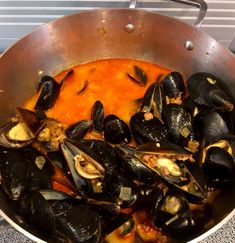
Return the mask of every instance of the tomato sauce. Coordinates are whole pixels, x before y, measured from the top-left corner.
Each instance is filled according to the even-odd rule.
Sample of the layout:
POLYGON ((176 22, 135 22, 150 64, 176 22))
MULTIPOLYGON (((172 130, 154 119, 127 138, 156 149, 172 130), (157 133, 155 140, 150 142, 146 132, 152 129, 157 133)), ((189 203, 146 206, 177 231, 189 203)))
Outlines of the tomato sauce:
MULTIPOLYGON (((54 118, 65 124, 71 124, 83 119, 90 119, 91 109, 92 106, 96 100, 100 100, 104 104, 105 115, 112 114, 116 115, 128 123, 130 116, 136 112, 136 99, 142 98, 148 86, 152 83, 156 81, 160 74, 165 74, 170 71, 157 65, 150 63, 136 60, 122 59, 110 59, 108 60, 101 60, 79 65, 73 67, 74 74, 67 79, 62 86, 59 96, 54 106, 46 112, 47 116, 54 118), (147 74, 147 83, 145 87, 141 86, 130 79, 127 74, 128 73, 135 77, 134 67, 135 65, 142 69, 147 74), (81 93, 77 93, 81 90, 85 83, 87 83, 87 87, 81 93)), ((32 109, 35 105, 38 96, 36 95, 25 104, 25 108, 32 109)), ((66 69, 54 78, 58 81, 64 76, 67 71, 66 69)))

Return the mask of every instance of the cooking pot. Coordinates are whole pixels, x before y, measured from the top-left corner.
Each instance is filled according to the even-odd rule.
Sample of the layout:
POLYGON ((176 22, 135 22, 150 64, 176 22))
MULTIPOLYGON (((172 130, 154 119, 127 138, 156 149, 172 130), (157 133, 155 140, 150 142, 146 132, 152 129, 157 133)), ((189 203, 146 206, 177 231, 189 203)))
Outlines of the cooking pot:
MULTIPOLYGON (((19 41, 5 52, 0 59, 0 115, 2 125, 15 111, 15 107, 23 104, 25 100, 32 95, 39 76, 45 74, 54 75, 64 69, 80 63, 86 63, 94 60, 110 58, 126 58, 137 59, 155 63, 167 68, 180 71, 185 78, 196 72, 203 71, 211 73, 223 79, 225 87, 235 102, 235 58, 233 54, 212 38, 198 29, 206 13, 206 3, 201 0, 174 0, 178 2, 190 4, 200 9, 195 28, 177 20, 144 10, 128 9, 104 9, 80 13, 62 18, 43 26, 19 41)), ((235 214, 235 185, 231 185, 221 191, 220 195, 216 198, 212 206, 212 217, 210 223, 206 225, 202 231, 198 232, 189 239, 196 242, 214 231, 235 214)), ((0 190, 0 214, 15 228, 33 240, 39 242, 46 241, 38 233, 32 232, 30 227, 24 223, 4 193, 0 190)), ((130 8, 135 8, 136 0, 130 3, 130 8)), ((234 116, 234 112, 230 115, 234 116)))

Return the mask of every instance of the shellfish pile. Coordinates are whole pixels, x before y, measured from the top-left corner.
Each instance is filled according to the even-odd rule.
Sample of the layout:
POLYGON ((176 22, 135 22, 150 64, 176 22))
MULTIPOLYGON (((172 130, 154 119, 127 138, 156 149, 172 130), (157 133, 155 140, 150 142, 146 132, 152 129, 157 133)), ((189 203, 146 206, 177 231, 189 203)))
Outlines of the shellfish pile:
MULTIPOLYGON (((114 114, 104 115, 105 108, 100 100, 96 101, 91 110, 90 120, 81 120, 67 126, 52 118, 46 116, 45 111, 54 106, 64 82, 73 72, 72 68, 59 82, 49 76, 42 76, 37 88, 39 95, 33 111, 18 107, 16 114, 7 124, 0 129, 0 164, 1 186, 11 202, 18 205, 17 212, 25 223, 31 225, 48 240, 58 242, 104 242, 107 235, 118 231, 120 239, 132 234, 136 242, 143 242, 147 240, 137 231, 139 212, 145 212, 145 218, 148 222, 148 226, 159 233, 152 242, 166 242, 165 234, 169 237, 183 241, 199 228, 204 226, 199 222, 211 213, 203 209, 209 207, 208 200, 211 192, 234 182, 235 168, 233 153, 234 136, 232 132, 230 113, 234 108, 234 104, 225 90, 221 87, 222 81, 209 73, 196 73, 189 77, 185 86, 183 76, 178 72, 172 72, 161 76, 147 88, 144 96, 136 102, 138 109, 135 114, 131 116, 128 124, 114 114), (194 211, 195 205, 201 205, 203 213, 199 215, 194 211)), ((141 86, 147 86, 147 74, 135 65, 135 75, 127 74, 130 80, 141 86)), ((87 81, 78 93, 86 92, 87 81)))

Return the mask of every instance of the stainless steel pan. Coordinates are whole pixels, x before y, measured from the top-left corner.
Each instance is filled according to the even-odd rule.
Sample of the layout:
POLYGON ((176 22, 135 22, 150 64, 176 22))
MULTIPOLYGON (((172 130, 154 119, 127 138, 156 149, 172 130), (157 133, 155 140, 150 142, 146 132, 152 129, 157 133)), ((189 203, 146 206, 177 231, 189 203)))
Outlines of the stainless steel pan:
MULTIPOLYGON (((22 39, 4 53, 0 59, 0 119, 2 123, 15 112, 15 107, 23 104, 24 101, 32 95, 36 83, 41 73, 54 75, 60 71, 78 63, 84 63, 94 60, 108 58, 129 58, 149 61, 171 69, 180 71, 186 79, 190 74, 201 71, 209 72, 222 78, 226 87, 235 102, 235 56, 215 40, 197 28, 201 24, 206 12, 206 4, 201 0, 176 0, 174 1, 192 4, 200 9, 195 28, 177 20, 154 13, 142 10, 128 9, 105 9, 81 13, 59 19, 40 28, 22 39)), ((213 204, 213 216, 211 222, 203 230, 192 236, 195 242, 214 231, 235 214, 235 185, 222 191, 220 195, 213 204)), ((38 242, 44 241, 38 233, 32 233, 31 229, 24 224, 14 208, 8 201, 4 193, 0 192, 0 214, 11 224, 30 238, 38 242)), ((132 1, 130 7, 134 8, 136 1, 132 1)))

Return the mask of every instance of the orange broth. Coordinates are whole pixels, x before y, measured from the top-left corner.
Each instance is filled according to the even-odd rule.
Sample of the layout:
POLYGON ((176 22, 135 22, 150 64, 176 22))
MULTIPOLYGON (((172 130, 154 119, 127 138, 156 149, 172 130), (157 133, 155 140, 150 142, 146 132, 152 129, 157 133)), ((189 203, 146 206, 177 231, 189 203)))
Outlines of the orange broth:
MULTIPOLYGON (((46 112, 48 117, 52 117, 67 125, 71 124, 83 119, 90 119, 91 109, 92 106, 96 100, 100 100, 104 104, 105 115, 112 114, 116 115, 128 123, 130 116, 136 112, 136 104, 134 100, 141 98, 150 84, 156 81, 157 77, 161 74, 165 74, 170 71, 157 65, 150 63, 136 60, 122 59, 110 59, 108 60, 101 60, 79 65, 73 67, 74 74, 65 81, 61 89, 60 94, 54 106, 46 112), (134 65, 140 67, 147 75, 147 83, 144 87, 137 84, 128 77, 127 72, 135 77, 134 69, 134 65), (87 88, 82 93, 78 94, 78 92, 86 81, 88 81, 87 88)), ((33 110, 38 96, 36 95, 25 104, 25 108, 33 110)), ((54 78, 58 81, 63 77, 67 70, 64 70, 54 78)))

